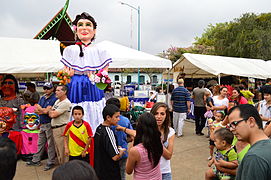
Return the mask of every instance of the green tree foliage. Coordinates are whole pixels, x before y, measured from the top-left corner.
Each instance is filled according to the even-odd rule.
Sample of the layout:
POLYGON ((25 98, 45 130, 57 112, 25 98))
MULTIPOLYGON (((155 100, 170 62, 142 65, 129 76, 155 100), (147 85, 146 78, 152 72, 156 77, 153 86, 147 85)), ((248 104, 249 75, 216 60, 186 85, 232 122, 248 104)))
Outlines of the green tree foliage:
POLYGON ((219 23, 215 25, 209 25, 201 37, 195 37, 196 42, 194 44, 196 46, 200 45, 205 47, 209 47, 210 51, 205 51, 209 54, 220 55, 225 56, 236 57, 253 58, 269 60, 271 59, 271 13, 266 13, 258 15, 251 13, 245 13, 241 17, 229 22, 223 23, 219 23))

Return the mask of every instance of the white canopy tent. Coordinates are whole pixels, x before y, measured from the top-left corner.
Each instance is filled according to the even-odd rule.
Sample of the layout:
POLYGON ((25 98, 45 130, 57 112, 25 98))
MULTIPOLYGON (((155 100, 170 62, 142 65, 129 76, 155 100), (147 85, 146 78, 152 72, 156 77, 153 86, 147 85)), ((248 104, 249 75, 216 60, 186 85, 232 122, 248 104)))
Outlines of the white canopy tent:
POLYGON ((5 38, 1 37, 0 40, 1 41, 0 46, 0 73, 44 73, 57 71, 64 66, 59 61, 61 57, 60 50, 59 41, 43 40, 29 39, 9 38, 5 38))
MULTIPOLYGON (((0 46, 0 73, 38 73, 55 72, 64 67, 60 61, 61 57, 59 43, 58 41, 50 40, 22 39, 14 38, 0 38, 1 43, 0 46)), ((172 64, 170 60, 165 59, 142 52, 108 41, 104 41, 97 44, 107 50, 111 55, 114 62, 110 64, 110 68, 171 68, 172 64)))
POLYGON ((170 60, 162 58, 149 54, 118 44, 114 43, 110 41, 103 41, 99 43, 98 44, 98 45, 107 50, 110 54, 112 56, 113 62, 114 63, 110 64, 110 68, 170 68, 172 67, 172 63, 170 60))
POLYGON ((207 55, 195 54, 185 53, 178 61, 174 63, 173 67, 171 70, 175 77, 181 72, 186 74, 186 77, 197 78, 204 78, 215 77, 217 76, 220 80, 220 76, 231 75, 246 77, 251 77, 255 78, 264 79, 271 77, 270 68, 271 70, 271 62, 266 61, 259 59, 254 59, 238 58, 219 56, 207 55))

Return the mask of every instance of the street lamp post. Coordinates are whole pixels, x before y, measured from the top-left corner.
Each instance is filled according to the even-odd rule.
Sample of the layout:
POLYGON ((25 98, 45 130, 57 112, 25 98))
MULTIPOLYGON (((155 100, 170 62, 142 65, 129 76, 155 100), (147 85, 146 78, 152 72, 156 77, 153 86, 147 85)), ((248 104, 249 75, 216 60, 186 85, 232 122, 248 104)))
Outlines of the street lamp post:
MULTIPOLYGON (((135 7, 131 5, 120 1, 121 5, 125 5, 137 11, 138 15, 138 39, 137 46, 137 50, 140 51, 140 6, 138 6, 138 8, 135 7)), ((140 68, 138 68, 138 88, 139 90, 140 82, 140 68)))

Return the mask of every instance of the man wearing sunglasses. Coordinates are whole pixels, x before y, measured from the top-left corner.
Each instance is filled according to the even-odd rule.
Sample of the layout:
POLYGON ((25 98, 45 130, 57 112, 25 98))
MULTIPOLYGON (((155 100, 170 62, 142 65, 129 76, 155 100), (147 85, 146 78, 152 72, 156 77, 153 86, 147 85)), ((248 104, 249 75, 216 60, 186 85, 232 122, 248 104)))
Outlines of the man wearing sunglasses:
POLYGON ((55 151, 55 147, 51 125, 51 119, 48 114, 49 111, 56 101, 57 99, 54 92, 54 88, 52 83, 48 82, 46 82, 43 87, 44 90, 44 94, 39 101, 35 106, 36 106, 35 112, 40 115, 40 123, 41 123, 39 136, 38 145, 38 150, 36 154, 34 154, 32 161, 28 162, 27 161, 27 165, 32 166, 40 166, 41 162, 40 161, 45 149, 45 145, 47 141, 48 143, 48 158, 47 163, 44 168, 45 172, 46 171, 50 169, 54 166, 55 162, 55 156, 56 158, 55 151))
POLYGON ((265 180, 270 179, 271 175, 271 157, 270 153, 271 145, 271 140, 264 134, 263 129, 262 120, 257 110, 253 105, 247 104, 241 104, 243 105, 236 106, 231 109, 229 113, 229 117, 230 129, 239 141, 243 141, 249 143, 251 146, 238 168, 236 179, 239 180, 265 180))

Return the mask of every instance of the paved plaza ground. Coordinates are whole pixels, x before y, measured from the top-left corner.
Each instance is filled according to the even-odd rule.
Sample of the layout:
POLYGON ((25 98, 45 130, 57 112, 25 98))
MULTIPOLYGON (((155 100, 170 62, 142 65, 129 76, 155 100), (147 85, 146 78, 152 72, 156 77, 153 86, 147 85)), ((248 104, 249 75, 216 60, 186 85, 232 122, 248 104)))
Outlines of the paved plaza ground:
MULTIPOLYGON (((208 146, 209 146, 208 139, 204 136, 199 136, 195 135, 194 130, 194 123, 186 121, 184 128, 184 136, 180 138, 175 138, 174 153, 171 162, 172 172, 173 176, 173 180, 199 180, 204 179, 204 172, 208 169, 207 164, 208 163, 207 159, 209 155, 209 151, 208 146)), ((15 176, 14 180, 50 180, 54 169, 47 171, 48 172, 43 171, 43 167, 47 161, 42 161, 42 166, 38 167, 30 167, 26 166, 24 161, 18 161, 16 176, 15 176)), ((132 175, 127 177, 128 180, 132 179, 132 175)))

